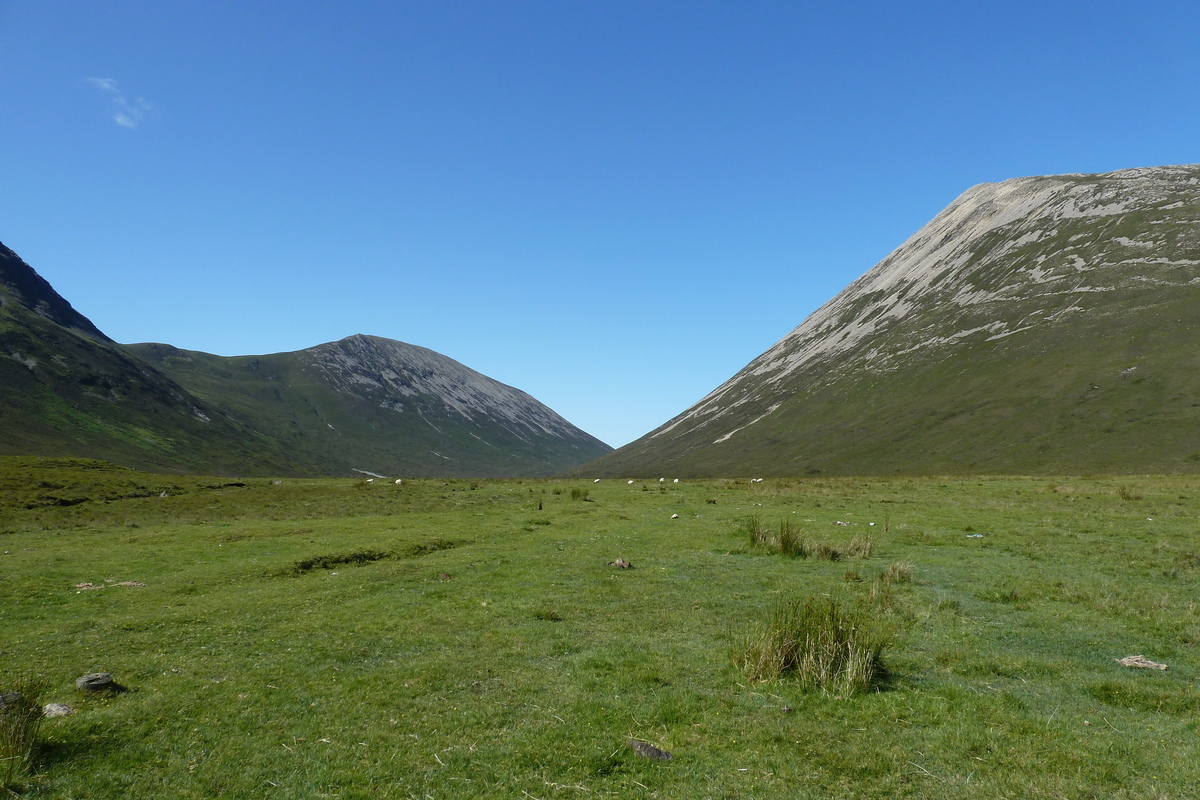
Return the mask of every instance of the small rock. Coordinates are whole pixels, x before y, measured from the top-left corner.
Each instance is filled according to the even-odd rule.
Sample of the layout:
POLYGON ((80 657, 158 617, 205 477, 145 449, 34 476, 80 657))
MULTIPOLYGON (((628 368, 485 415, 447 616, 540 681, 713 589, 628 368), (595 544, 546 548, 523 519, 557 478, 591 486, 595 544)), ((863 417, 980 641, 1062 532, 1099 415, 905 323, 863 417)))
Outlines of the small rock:
POLYGON ((647 743, 633 739, 628 740, 629 746, 640 756, 651 759, 667 761, 673 758, 672 754, 647 743))
POLYGON ((676 513, 677 514, 672 514, 671 519, 678 519, 679 517, 680 516, 676 513))
POLYGON ((784 713, 789 713, 792 711, 792 707, 786 705, 782 707, 783 714, 784 713))
POLYGON ((43 716, 50 718, 54 718, 66 716, 73 713, 74 709, 68 705, 59 703, 51 703, 43 706, 43 716))
POLYGON ((632 563, 620 557, 614 561, 608 563, 608 565, 623 569, 632 569, 633 567, 632 563))
POLYGON ((110 673, 88 673, 76 679, 76 685, 77 689, 92 691, 100 691, 110 689, 114 687, 113 679, 110 673))

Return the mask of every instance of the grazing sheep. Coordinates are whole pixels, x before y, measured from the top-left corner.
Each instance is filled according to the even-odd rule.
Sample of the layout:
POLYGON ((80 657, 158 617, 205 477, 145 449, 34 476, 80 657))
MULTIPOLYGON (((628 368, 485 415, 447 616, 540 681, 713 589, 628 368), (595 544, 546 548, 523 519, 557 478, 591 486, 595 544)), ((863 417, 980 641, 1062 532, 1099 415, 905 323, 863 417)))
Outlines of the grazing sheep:
POLYGON ((679 479, 677 478, 673 480, 674 485, 679 483, 679 479))
POLYGON ((396 486, 397 485, 401 485, 403 483, 402 479, 397 478, 394 482, 396 486))
POLYGON ((601 479, 598 478, 593 480, 594 483, 599 483, 601 479))

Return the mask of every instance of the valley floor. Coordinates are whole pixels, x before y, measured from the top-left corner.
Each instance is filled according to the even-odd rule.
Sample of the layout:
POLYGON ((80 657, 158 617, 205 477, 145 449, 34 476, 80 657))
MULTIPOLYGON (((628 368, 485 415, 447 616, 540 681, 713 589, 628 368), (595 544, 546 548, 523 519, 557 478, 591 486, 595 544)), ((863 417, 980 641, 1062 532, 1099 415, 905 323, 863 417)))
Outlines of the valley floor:
POLYGON ((30 768, 12 781, 25 797, 510 798, 1185 798, 1200 784, 1200 537, 1200 477, 742 480, 684 481, 493 481, 237 480, 145 475, 90 462, 0 458, 0 692, 24 679, 41 681, 40 702, 69 704, 75 713, 43 721, 30 768), (820 597, 865 610, 892 635, 883 675, 867 692, 845 695, 806 688, 796 676, 754 682, 740 667, 745 642, 781 599, 820 597), (788 557, 752 543, 752 531, 791 531, 812 545, 805 557, 788 557), (105 671, 129 691, 86 696, 73 687, 76 676, 105 671), (627 744, 633 738, 670 752, 672 760, 645 759, 627 744), (1123 667, 1116 660, 1138 653, 1168 669, 1123 667))

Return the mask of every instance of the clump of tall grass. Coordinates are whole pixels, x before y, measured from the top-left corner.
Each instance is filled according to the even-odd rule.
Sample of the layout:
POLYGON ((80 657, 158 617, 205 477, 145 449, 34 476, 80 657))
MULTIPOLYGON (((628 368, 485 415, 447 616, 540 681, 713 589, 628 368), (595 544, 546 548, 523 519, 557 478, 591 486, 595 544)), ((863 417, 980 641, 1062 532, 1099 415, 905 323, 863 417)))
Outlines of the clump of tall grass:
POLYGON ((913 565, 901 562, 893 562, 882 572, 880 578, 884 584, 904 583, 912 582, 913 565))
POLYGON ((589 490, 578 488, 572 488, 570 495, 572 500, 589 501, 589 490))
POLYGON ((793 676, 807 689, 838 695, 846 695, 869 691, 885 673, 882 656, 893 640, 892 632, 878 617, 862 606, 846 606, 829 597, 801 597, 779 601, 763 621, 747 633, 735 652, 735 661, 749 680, 761 681, 793 676))
POLYGON ((874 538, 868 534, 857 534, 852 539, 846 549, 846 555, 851 557, 866 558, 870 557, 874 552, 875 542, 874 538))
POLYGON ((848 557, 868 558, 874 551, 874 539, 868 535, 856 535, 847 546, 839 546, 828 542, 809 539, 791 520, 784 518, 774 529, 765 523, 758 515, 751 515, 743 527, 753 549, 773 551, 792 558, 815 558, 838 561, 848 557))
POLYGON ((913 565, 901 562, 893 562, 879 574, 878 580, 871 584, 867 597, 867 602, 871 607, 888 612, 895 610, 896 606, 896 599, 893 593, 894 584, 909 583, 913 582, 913 565))
POLYGON ((0 789, 10 789, 16 786, 31 762, 38 731, 44 715, 39 699, 42 686, 37 680, 20 680, 10 690, 0 695, 0 789))

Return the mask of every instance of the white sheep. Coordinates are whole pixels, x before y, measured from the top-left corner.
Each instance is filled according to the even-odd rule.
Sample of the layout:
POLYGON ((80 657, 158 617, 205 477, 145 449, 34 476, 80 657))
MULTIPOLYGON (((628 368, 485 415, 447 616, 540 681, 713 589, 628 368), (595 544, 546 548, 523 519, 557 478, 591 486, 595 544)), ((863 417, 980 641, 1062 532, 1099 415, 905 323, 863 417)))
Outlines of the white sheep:
POLYGON ((396 486, 397 485, 401 485, 403 483, 402 479, 397 478, 394 482, 396 486))

